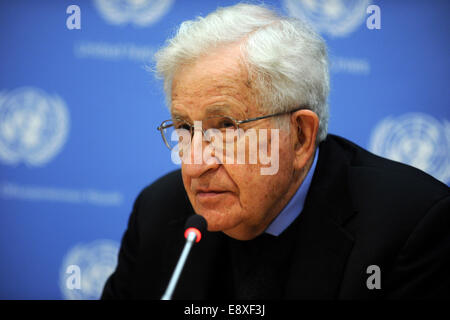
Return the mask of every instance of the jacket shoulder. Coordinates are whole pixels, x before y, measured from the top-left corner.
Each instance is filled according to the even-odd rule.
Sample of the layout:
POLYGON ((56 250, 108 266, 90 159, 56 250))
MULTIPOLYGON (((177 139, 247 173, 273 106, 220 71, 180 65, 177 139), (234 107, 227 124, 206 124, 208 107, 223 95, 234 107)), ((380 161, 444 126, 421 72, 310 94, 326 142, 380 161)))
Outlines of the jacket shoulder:
MULTIPOLYGON (((406 164, 381 157, 370 152, 352 142, 340 137, 332 136, 331 139, 333 143, 344 151, 348 158, 349 170, 349 182, 352 192, 356 193, 361 196, 370 194, 389 195, 391 199, 397 197, 401 199, 405 198, 412 202, 416 201, 420 201, 426 198, 441 198, 450 195, 448 186, 421 170, 406 164), (412 198, 412 196, 420 193, 420 197, 412 198)), ((383 200, 379 196, 378 200, 383 200)))
POLYGON ((320 153, 326 154, 327 165, 336 166, 345 171, 345 183, 341 185, 346 188, 353 210, 358 213, 355 218, 358 224, 364 225, 373 230, 386 230, 392 227, 392 232, 403 230, 407 233, 420 221, 435 204, 450 197, 450 191, 446 185, 424 172, 408 165, 380 157, 341 137, 329 135, 324 144, 323 152, 321 147, 320 153))
POLYGON ((371 230, 378 234, 384 234, 387 239, 402 238, 406 237, 427 214, 437 205, 448 201, 450 197, 450 189, 444 184, 423 171, 408 165, 380 157, 364 149, 349 141, 339 137, 331 137, 332 144, 345 155, 348 166, 347 179, 347 185, 353 208, 357 212, 354 223, 366 230, 371 230))
POLYGON ((170 224, 171 222, 185 219, 191 213, 192 209, 183 185, 181 174, 181 170, 175 170, 161 177, 154 182, 143 189, 140 193, 136 200, 134 210, 137 216, 137 219, 142 228, 147 227, 153 229, 170 224))
POLYGON ((172 197, 177 195, 180 196, 180 193, 184 193, 184 189, 181 174, 181 170, 176 170, 170 172, 159 178, 155 181, 147 186, 140 192, 139 197, 146 199, 158 200, 161 201, 169 199, 172 197))

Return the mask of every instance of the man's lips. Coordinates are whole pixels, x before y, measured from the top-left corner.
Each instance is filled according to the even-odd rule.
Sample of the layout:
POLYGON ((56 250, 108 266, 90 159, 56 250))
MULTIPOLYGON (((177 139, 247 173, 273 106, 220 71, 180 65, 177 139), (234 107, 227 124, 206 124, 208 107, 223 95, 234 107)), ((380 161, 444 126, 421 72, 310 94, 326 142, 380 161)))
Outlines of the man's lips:
POLYGON ((230 192, 226 190, 222 190, 204 189, 200 189, 195 191, 195 193, 198 198, 202 199, 215 198, 225 195, 229 193, 230 192))

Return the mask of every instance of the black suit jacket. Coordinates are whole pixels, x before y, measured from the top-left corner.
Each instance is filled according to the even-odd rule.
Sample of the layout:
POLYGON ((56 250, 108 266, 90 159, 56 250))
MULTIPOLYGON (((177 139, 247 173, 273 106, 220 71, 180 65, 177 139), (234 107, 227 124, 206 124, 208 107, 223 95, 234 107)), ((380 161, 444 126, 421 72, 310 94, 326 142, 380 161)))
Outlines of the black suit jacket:
MULTIPOLYGON (((409 166, 378 157, 340 137, 329 135, 320 146, 319 158, 304 208, 299 217, 295 248, 290 264, 286 266, 287 281, 281 298, 292 299, 360 299, 383 298, 450 298, 450 195, 449 188, 423 172, 409 166), (367 280, 371 274, 366 272, 369 265, 379 266, 381 273, 381 289, 368 289, 367 280)), ((102 298, 141 298, 160 299, 168 283, 184 244, 183 229, 186 218, 194 213, 183 187, 180 171, 175 171, 163 177, 142 191, 135 202, 121 246, 117 268, 105 285, 102 298)), ((223 254, 227 241, 227 236, 220 232, 208 233, 192 250, 174 294, 173 299, 207 299, 228 298, 230 282, 227 255, 223 254)))

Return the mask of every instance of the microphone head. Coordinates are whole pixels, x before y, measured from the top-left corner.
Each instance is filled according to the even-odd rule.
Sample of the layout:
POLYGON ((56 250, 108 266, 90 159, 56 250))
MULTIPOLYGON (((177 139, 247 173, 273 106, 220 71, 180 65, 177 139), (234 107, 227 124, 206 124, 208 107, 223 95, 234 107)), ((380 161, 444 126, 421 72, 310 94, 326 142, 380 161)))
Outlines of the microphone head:
POLYGON ((205 218, 199 215, 196 214, 191 216, 187 219, 185 226, 185 233, 184 235, 186 239, 191 231, 196 233, 196 242, 199 242, 201 238, 201 235, 206 231, 207 227, 207 222, 205 218))

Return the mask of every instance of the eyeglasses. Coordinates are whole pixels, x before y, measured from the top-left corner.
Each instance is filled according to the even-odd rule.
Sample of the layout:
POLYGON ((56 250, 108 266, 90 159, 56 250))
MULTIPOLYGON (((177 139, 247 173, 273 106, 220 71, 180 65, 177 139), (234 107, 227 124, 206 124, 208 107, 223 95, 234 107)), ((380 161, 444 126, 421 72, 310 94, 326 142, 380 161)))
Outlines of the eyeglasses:
MULTIPOLYGON (((242 120, 237 120, 229 116, 218 115, 209 117, 201 121, 203 134, 207 137, 206 132, 209 129, 215 129, 221 131, 224 135, 227 130, 239 130, 241 124, 247 123, 260 120, 292 113, 307 108, 303 107, 298 108, 290 111, 288 111, 242 120)), ((189 133, 192 139, 196 128, 196 127, 183 119, 174 118, 172 121, 172 119, 163 121, 156 129, 160 132, 165 145, 171 150, 183 139, 184 135, 183 133, 189 133)))

